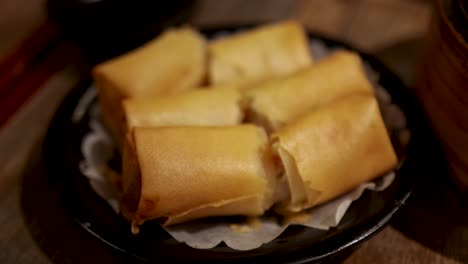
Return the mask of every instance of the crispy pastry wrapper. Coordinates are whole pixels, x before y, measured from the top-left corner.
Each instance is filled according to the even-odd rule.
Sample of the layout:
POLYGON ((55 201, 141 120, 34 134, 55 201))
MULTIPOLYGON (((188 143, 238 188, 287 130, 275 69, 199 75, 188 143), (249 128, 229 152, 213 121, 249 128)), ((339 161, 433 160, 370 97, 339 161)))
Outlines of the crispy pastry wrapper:
POLYGON ((380 114, 377 101, 372 95, 355 95, 338 100, 300 118, 272 135, 273 147, 281 159, 284 166, 285 176, 289 184, 290 198, 278 206, 280 211, 299 212, 330 200, 355 188, 363 182, 370 181, 395 167, 398 161, 397 157, 380 114))
POLYGON ((156 96, 163 96, 180 93, 200 86, 206 77, 206 41, 197 31, 187 28, 169 30, 142 46, 132 51, 97 65, 93 70, 93 75, 99 94, 99 98, 103 120, 111 132, 118 145, 122 146, 124 135, 120 125, 122 120, 121 100, 125 98, 156 96))
POLYGON ((312 64, 312 57, 310 51, 306 34, 301 24, 295 21, 286 21, 260 27, 247 31, 214 40, 208 45, 209 64, 208 69, 209 82, 212 84, 218 84, 266 79, 275 76, 289 74, 312 64))
MULTIPOLYGON (((167 232, 178 241, 195 248, 204 249, 212 248, 224 241, 230 248, 238 250, 251 250, 271 241, 280 235, 290 225, 300 225, 321 230, 325 230, 338 225, 340 221, 353 201, 359 198, 365 190, 381 191, 392 183, 395 176, 392 172, 372 182, 363 183, 352 191, 333 200, 308 210, 304 211, 305 219, 298 221, 292 220, 286 223, 279 223, 276 219, 265 217, 259 217, 257 225, 244 225, 245 229, 233 228, 238 222, 221 221, 205 219, 164 227, 167 232)), ((90 182, 91 186, 99 196, 106 200, 116 213, 120 213, 119 201, 122 194, 111 184, 104 174, 103 169, 106 165, 106 161, 110 159, 113 148, 109 133, 104 128, 101 122, 94 119, 91 124, 92 130, 84 139, 82 146, 82 151, 84 155, 84 160, 80 165, 80 169, 90 182)))
POLYGON ((160 98, 156 97, 144 98, 131 98, 123 100, 123 105, 125 116, 125 120, 121 124, 125 126, 124 131, 129 131, 134 127, 148 127, 171 126, 223 126, 240 124, 243 119, 244 114, 241 108, 241 97, 240 92, 236 89, 226 87, 218 88, 206 88, 189 91, 181 94, 160 98))
MULTIPOLYGON (((351 191, 337 198, 305 211, 307 217, 299 221, 291 221, 287 223, 279 223, 275 219, 263 217, 257 220, 261 223, 253 227, 247 225, 248 232, 234 231, 232 222, 206 221, 194 221, 172 226, 166 226, 165 230, 177 240, 194 248, 205 249, 212 248, 223 242, 231 248, 238 250, 252 250, 275 239, 290 225, 296 224, 322 230, 326 230, 339 224, 352 202, 360 197, 364 190, 380 191, 388 187, 393 181, 395 174, 391 172, 371 182, 364 183, 351 191)), ((98 105, 93 105, 91 109, 90 131, 84 138, 82 144, 82 151, 84 159, 80 164, 80 170, 88 179, 93 190, 101 197, 106 200, 118 214, 121 210, 119 203, 122 195, 110 182, 105 173, 105 169, 115 150, 109 131, 104 127, 98 105)), ((388 92, 377 84, 379 75, 365 63, 366 74, 374 84, 375 91, 386 127, 390 134, 400 140, 403 147, 409 142, 410 133, 406 128, 406 120, 402 111, 392 101, 388 92)), ((316 58, 324 57, 330 49, 322 42, 315 40, 310 44, 316 58)), ((76 112, 77 117, 84 111, 88 104, 84 103, 76 112)))
MULTIPOLYGON (((275 219, 264 217, 257 219, 261 223, 256 227, 247 226, 248 232, 234 231, 232 222, 224 221, 208 221, 203 220, 165 227, 166 231, 177 240, 195 248, 205 249, 214 247, 224 241, 230 247, 237 250, 252 250, 275 239, 290 225, 300 225, 322 230, 326 230, 339 224, 342 218, 353 201, 359 198, 364 190, 371 190, 378 191, 383 190, 392 183, 395 174, 391 172, 377 179, 372 182, 363 183, 353 190, 337 198, 316 207, 304 211, 307 217, 301 221, 291 221, 287 223, 280 223, 275 219)), ((110 183, 104 172, 107 165, 107 161, 111 158, 114 148, 111 138, 99 119, 99 114, 95 114, 90 124, 92 130, 84 139, 82 145, 82 151, 84 159, 80 165, 80 170, 88 179, 91 186, 99 196, 106 200, 118 214, 120 212, 119 201, 122 194, 110 183)), ((405 118, 401 111, 392 111, 396 106, 387 101, 388 95, 384 90, 377 94, 384 94, 382 101, 382 109, 389 131, 398 135, 408 135, 409 131, 405 129, 405 118)), ((402 145, 407 144, 407 139, 402 138, 402 145)))
MULTIPOLYGON (((233 230, 231 222, 199 221, 164 227, 166 231, 177 240, 195 248, 205 249, 214 247, 224 241, 229 247, 239 250, 248 250, 256 248, 275 239, 290 225, 296 224, 318 229, 325 230, 338 225, 340 221, 353 201, 359 198, 364 190, 381 191, 391 184, 394 178, 394 172, 390 173, 372 182, 364 183, 352 191, 324 204, 305 211, 308 216, 306 221, 296 222, 292 221, 286 224, 282 224, 272 218, 259 218, 260 224, 257 228, 253 228, 248 232, 237 232, 233 230)), ((114 150, 113 144, 108 131, 104 127, 98 117, 94 117, 90 125, 92 129, 82 142, 82 151, 84 158, 80 165, 80 170, 88 179, 92 188, 101 197, 106 200, 113 209, 118 213, 120 212, 119 202, 122 194, 113 186, 105 176, 104 169, 114 150)), ((404 121, 404 116, 397 116, 404 121)))
POLYGON ((364 69, 364 67, 359 55, 353 52, 341 50, 333 53, 317 63, 290 75, 284 77, 272 79, 261 84, 246 91, 246 95, 250 109, 249 119, 262 125, 270 132, 274 131, 291 122, 306 113, 342 97, 357 93, 370 94, 373 92, 372 85, 367 78, 364 69))
POLYGON ((124 151, 123 192, 123 215, 130 219, 135 227, 146 220, 165 218, 164 225, 170 225, 202 217, 232 215, 261 216, 273 203, 273 196, 275 188, 275 175, 273 162, 266 134, 261 128, 253 125, 241 125, 224 127, 159 127, 149 128, 135 127, 124 151))

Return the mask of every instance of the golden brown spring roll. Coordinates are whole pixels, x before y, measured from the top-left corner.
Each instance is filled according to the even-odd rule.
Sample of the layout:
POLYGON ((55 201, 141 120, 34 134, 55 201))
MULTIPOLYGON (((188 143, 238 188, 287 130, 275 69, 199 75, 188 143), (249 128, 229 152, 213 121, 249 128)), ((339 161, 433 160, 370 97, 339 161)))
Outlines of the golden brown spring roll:
POLYGON ((121 99, 135 97, 160 96, 179 93, 200 86, 206 75, 206 43, 202 36, 190 29, 184 28, 175 30, 168 30, 158 37, 139 48, 98 65, 93 70, 93 76, 98 88, 101 110, 104 121, 116 139, 123 138, 123 133, 119 129, 122 118, 121 99))
POLYGON ((287 74, 310 65, 312 60, 308 43, 307 37, 302 26, 298 22, 292 21, 287 21, 264 26, 245 32, 212 41, 208 46, 209 62, 209 80, 211 84, 219 84, 233 82, 239 82, 263 79, 273 76, 287 74))
POLYGON ((131 128, 136 127, 173 126, 223 126, 240 124, 243 119, 244 114, 240 106, 241 97, 240 93, 237 89, 229 88, 208 88, 204 89, 199 89, 176 95, 160 98, 133 98, 124 100, 123 104, 125 115, 125 131, 130 131, 131 128))
POLYGON ((373 94, 372 86, 365 74, 361 60, 358 54, 346 51, 339 51, 330 55, 314 65, 286 77, 267 81, 252 89, 246 91, 246 96, 250 109, 248 118, 265 127, 269 132, 274 131, 309 111, 315 108, 331 102, 336 99, 356 93, 360 93, 373 94))
POLYGON ((275 186, 275 174, 266 134, 262 129, 252 125, 241 125, 224 127, 185 127, 133 128, 133 144, 130 139, 125 151, 123 174, 124 196, 122 204, 123 214, 132 221, 133 231, 145 220, 163 218, 165 226, 199 218, 213 216, 240 215, 253 216, 261 215, 272 205, 275 186))
POLYGON ((353 96, 339 100, 306 115, 272 135, 273 148, 279 156, 283 164, 290 192, 290 197, 278 207, 280 211, 297 212, 327 201, 353 189, 361 183, 372 180, 395 166, 397 162, 397 158, 381 117, 376 99, 371 96, 353 96))

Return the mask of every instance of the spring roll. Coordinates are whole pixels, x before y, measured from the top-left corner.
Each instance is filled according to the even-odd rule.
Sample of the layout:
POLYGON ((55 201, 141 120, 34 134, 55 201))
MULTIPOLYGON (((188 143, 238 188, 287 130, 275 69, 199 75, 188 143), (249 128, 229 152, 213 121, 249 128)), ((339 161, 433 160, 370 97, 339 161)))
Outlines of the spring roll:
POLYGON ((93 76, 96 82, 103 119, 115 139, 123 138, 123 132, 119 130, 122 117, 121 100, 125 98, 156 96, 162 96, 179 93, 200 86, 205 77, 206 67, 206 42, 197 32, 187 28, 173 30, 168 30, 158 37, 139 48, 98 65, 93 70, 93 76))
POLYGON ((212 88, 198 89, 177 95, 159 98, 133 98, 124 100, 123 104, 125 115, 125 131, 129 131, 134 127, 176 126, 223 126, 240 124, 243 119, 243 112, 240 105, 241 97, 240 92, 233 88, 225 87, 223 88, 212 88))
POLYGON ((267 81, 252 89, 246 91, 247 103, 250 109, 247 119, 260 124, 266 128, 269 133, 276 130, 307 112, 331 102, 336 99, 356 93, 373 94, 373 89, 365 74, 361 60, 358 54, 346 51, 339 51, 330 55, 314 65, 283 78, 274 79, 267 81))
POLYGON ((351 96, 328 105, 304 116, 272 135, 273 148, 280 158, 284 167, 286 181, 289 185, 290 196, 278 206, 278 210, 284 212, 297 212, 330 200, 353 189, 363 182, 370 181, 391 169, 397 164, 397 158, 380 114, 376 99, 371 96, 351 96))
POLYGON ((133 128, 133 139, 128 139, 124 154, 123 180, 124 196, 122 201, 123 215, 132 221, 132 231, 137 232, 139 225, 150 219, 161 219, 166 226, 204 217, 236 215, 255 216, 261 215, 272 206, 275 186, 275 177, 274 168, 266 134, 264 130, 253 125, 240 125, 225 127, 185 127, 133 128))
POLYGON ((268 77, 291 73, 312 64, 312 59, 308 45, 308 40, 303 28, 298 22, 292 21, 286 21, 259 27, 249 31, 215 40, 208 45, 209 63, 209 80, 211 84, 219 84, 233 82, 242 82, 270 78, 268 77))

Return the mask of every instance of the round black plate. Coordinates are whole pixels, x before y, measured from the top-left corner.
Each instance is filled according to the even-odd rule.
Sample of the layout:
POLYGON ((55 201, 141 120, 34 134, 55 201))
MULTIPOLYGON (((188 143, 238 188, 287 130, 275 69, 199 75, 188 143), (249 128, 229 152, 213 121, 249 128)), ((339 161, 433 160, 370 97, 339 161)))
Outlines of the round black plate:
MULTIPOLYGON (((129 224, 112 210, 109 205, 91 189, 87 179, 80 173, 78 166, 82 158, 80 147, 83 136, 89 131, 88 122, 90 117, 86 111, 81 119, 73 121, 72 116, 80 99, 91 84, 91 80, 83 81, 63 102, 52 122, 44 146, 44 157, 49 183, 58 196, 62 205, 69 215, 87 231, 103 242, 136 261, 181 263, 192 262, 215 263, 255 263, 267 261, 274 263, 300 263, 321 261, 355 246, 372 235, 388 222, 409 196, 420 167, 424 161, 425 153, 419 150, 423 142, 418 139, 418 134, 428 129, 413 97, 398 77, 372 56, 359 52, 362 56, 380 75, 380 84, 391 94, 393 102, 400 106, 408 119, 408 127, 412 134, 412 139, 405 153, 405 162, 396 170, 397 177, 390 187, 381 192, 366 191, 358 201, 354 202, 339 225, 327 231, 323 231, 296 226, 288 228, 279 238, 256 249, 248 251, 235 251, 222 244, 212 249, 198 250, 177 242, 156 223, 145 224, 140 235, 135 236, 130 233, 129 224)), ((315 35, 309 34, 310 38, 319 39, 331 47, 341 47, 353 50, 355 49, 343 43, 315 35)), ((238 27, 209 30, 204 32, 208 37, 220 32, 240 30, 238 27)))

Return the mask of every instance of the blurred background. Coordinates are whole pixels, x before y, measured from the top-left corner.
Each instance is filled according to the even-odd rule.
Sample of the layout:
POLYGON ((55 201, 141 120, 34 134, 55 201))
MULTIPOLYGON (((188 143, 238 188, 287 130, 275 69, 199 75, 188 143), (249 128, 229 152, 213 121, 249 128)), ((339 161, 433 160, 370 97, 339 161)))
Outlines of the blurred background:
MULTIPOLYGON (((395 45, 422 38, 426 32, 431 12, 431 1, 425 0, 331 0, 327 1, 307 0, 286 1, 276 0, 262 0, 251 2, 244 0, 236 0, 214 1, 205 0, 201 1, 177 1, 184 3, 179 6, 179 11, 185 7, 190 10, 184 20, 191 24, 203 26, 226 25, 273 21, 286 18, 295 18, 300 21, 309 29, 352 44, 366 51, 373 52, 381 51, 395 45), (196 8, 187 8, 196 2, 196 8)), ((0 22, 0 59, 4 58, 16 48, 22 41, 36 30, 47 20, 45 5, 46 0, 25 0, 9 1, 0 2, 1 11, 0 22)), ((81 7, 87 2, 116 2, 114 1, 55 0, 52 5, 59 8, 53 15, 58 16, 60 21, 67 20, 66 16, 70 14, 75 15, 74 20, 81 34, 90 34, 90 30, 96 29, 88 26, 88 20, 98 11, 94 10, 89 11, 81 7), (81 20, 77 14, 83 14, 81 20)), ((169 11, 166 5, 158 3, 153 5, 152 9, 169 11)), ((140 12, 145 9, 144 1, 136 1, 134 6, 140 6, 136 12, 140 12)), ((122 31, 126 30, 115 25, 106 25, 108 29, 122 31)), ((128 23, 132 23, 128 16, 113 20, 128 23)), ((104 14, 110 16, 111 11, 100 11, 99 18, 104 14)), ((154 21, 158 14, 154 11, 150 15, 154 21)), ((107 23, 102 18, 93 25, 107 23)))
MULTIPOLYGON (((190 18, 191 22, 200 25, 206 25, 227 24, 277 20, 283 18, 293 17, 297 18, 312 30, 325 33, 333 37, 342 39, 368 50, 374 50, 384 48, 390 43, 400 42, 405 39, 421 37, 426 31, 431 9, 429 0, 341 0, 318 1, 310 0, 285 1, 277 0, 261 0, 251 3, 245 0, 237 0, 215 1, 198 1, 198 9, 190 18)), ((6 0, 1 2, 0 34, 1 38, 0 49, 1 58, 3 58, 40 25, 46 20, 45 0, 24 0, 10 1, 6 0)))
MULTIPOLYGON (((24 173, 35 168, 40 160, 40 146, 47 129, 47 125, 61 100, 87 72, 92 64, 136 46, 166 26, 187 23, 201 28, 267 22, 290 18, 298 19, 311 31, 346 42, 378 57, 410 87, 414 86, 419 66, 422 61, 424 45, 430 22, 434 2, 427 0, 266 0, 180 1, 176 4, 159 1, 133 1, 120 5, 112 11, 103 7, 88 9, 84 6, 98 2, 114 3, 119 1, 65 0, 61 1, 29 0, 2 0, 0 4, 0 219, 0 263, 69 263, 75 262, 79 254, 71 249, 58 250, 51 245, 42 252, 37 245, 45 241, 34 242, 30 232, 26 227, 20 205, 21 180, 24 173), (140 34, 134 35, 137 27, 140 34)), ((344 263, 468 263, 468 229, 465 222, 454 224, 442 216, 446 211, 429 209, 417 203, 429 199, 424 196, 416 200, 416 209, 396 220, 350 256, 344 263), (410 224, 409 218, 416 219, 410 224), (426 228, 418 230, 418 225, 426 228)), ((451 195, 429 201, 444 200, 459 205, 458 199, 451 195)), ((466 210, 461 217, 466 220, 466 210)))

